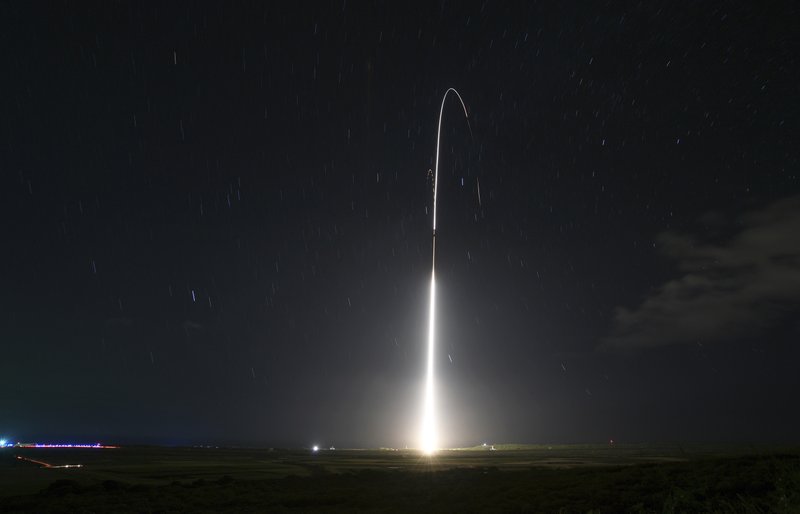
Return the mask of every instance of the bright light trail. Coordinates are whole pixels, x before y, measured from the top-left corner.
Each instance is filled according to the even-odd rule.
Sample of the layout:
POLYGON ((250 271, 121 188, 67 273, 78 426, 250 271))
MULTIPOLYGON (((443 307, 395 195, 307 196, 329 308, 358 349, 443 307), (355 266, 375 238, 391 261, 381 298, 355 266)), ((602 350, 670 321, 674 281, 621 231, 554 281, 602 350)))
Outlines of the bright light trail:
POLYGON ((443 109, 448 95, 451 91, 456 94, 462 106, 468 123, 468 113, 464 102, 459 93, 453 88, 449 88, 444 95, 440 109, 437 134, 433 195, 432 253, 432 263, 430 293, 430 301, 426 379, 426 384, 424 392, 420 447, 425 454, 433 454, 438 448, 438 435, 435 402, 435 375, 434 371, 435 341, 435 254, 437 211, 437 196, 440 141, 443 109))
POLYGON ((430 290, 430 305, 428 338, 427 367, 425 392, 423 402, 423 415, 421 439, 421 448, 424 453, 429 454, 433 453, 437 449, 438 439, 436 424, 435 409, 434 380, 434 351, 435 339, 434 335, 435 319, 435 280, 434 273, 432 270, 430 290))
POLYGON ((81 464, 70 464, 56 465, 52 464, 42 461, 36 460, 29 458, 20 456, 16 456, 16 459, 29 462, 40 465, 43 468, 57 469, 60 468, 79 468, 84 466, 81 464))

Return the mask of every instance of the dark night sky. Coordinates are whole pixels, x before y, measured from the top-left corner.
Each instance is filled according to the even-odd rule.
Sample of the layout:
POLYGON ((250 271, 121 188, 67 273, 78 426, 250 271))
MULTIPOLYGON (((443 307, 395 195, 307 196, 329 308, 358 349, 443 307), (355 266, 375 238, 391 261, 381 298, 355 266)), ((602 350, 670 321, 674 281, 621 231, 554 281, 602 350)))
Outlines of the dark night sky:
POLYGON ((430 265, 431 183, 439 102, 448 86, 457 88, 470 109, 472 137, 454 98, 445 105, 440 168, 437 259, 440 402, 444 443, 644 441, 797 441, 800 345, 800 202, 796 10, 776 3, 646 2, 633 7, 494 2, 367 3, 338 0, 297 7, 243 3, 4 2, 0 8, 0 158, 3 204, 0 310, 0 435, 20 440, 100 439, 104 441, 359 446, 416 444, 425 353, 430 265))

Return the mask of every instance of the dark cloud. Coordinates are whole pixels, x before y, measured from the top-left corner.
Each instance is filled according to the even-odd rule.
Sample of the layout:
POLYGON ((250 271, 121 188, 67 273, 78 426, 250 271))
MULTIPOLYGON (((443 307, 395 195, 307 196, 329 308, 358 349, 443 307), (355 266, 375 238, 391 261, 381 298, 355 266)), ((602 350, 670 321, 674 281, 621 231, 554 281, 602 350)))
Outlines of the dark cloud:
POLYGON ((658 238, 662 251, 677 263, 682 275, 661 285, 635 309, 617 307, 612 335, 604 340, 603 347, 618 349, 649 347, 700 342, 720 341, 763 335, 772 327, 800 311, 800 196, 793 196, 773 203, 762 209, 749 212, 739 218, 731 236, 720 238, 716 229, 696 237, 673 232, 662 233, 658 238))

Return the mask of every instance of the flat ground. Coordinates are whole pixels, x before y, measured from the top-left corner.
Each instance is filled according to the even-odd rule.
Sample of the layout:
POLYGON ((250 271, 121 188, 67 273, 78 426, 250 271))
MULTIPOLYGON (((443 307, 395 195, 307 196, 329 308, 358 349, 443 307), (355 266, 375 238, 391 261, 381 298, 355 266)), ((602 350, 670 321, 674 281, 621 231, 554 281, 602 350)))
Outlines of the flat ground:
POLYGON ((569 445, 565 446, 495 445, 496 451, 478 448, 443 451, 431 458, 409 451, 383 450, 322 450, 316 453, 306 450, 135 447, 113 449, 0 449, 0 512, 266 512, 734 512, 800 512, 800 448, 753 446, 677 445, 569 445), (30 460, 53 465, 82 464, 72 468, 45 467, 30 460))

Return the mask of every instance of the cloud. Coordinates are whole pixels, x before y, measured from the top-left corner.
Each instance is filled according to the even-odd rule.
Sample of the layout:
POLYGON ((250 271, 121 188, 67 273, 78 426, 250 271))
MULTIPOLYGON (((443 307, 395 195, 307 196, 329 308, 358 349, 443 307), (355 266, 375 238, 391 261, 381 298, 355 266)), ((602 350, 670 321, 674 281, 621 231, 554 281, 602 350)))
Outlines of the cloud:
POLYGON ((718 215, 707 215, 705 220, 714 219, 713 229, 704 234, 704 239, 674 232, 662 233, 658 238, 661 250, 677 263, 681 276, 660 286, 635 309, 616 308, 612 334, 603 341, 602 347, 608 349, 627 349, 730 340, 761 335, 800 312, 800 196, 793 196, 773 203, 760 210, 749 212, 739 218, 727 237, 721 237, 723 221, 718 215))

